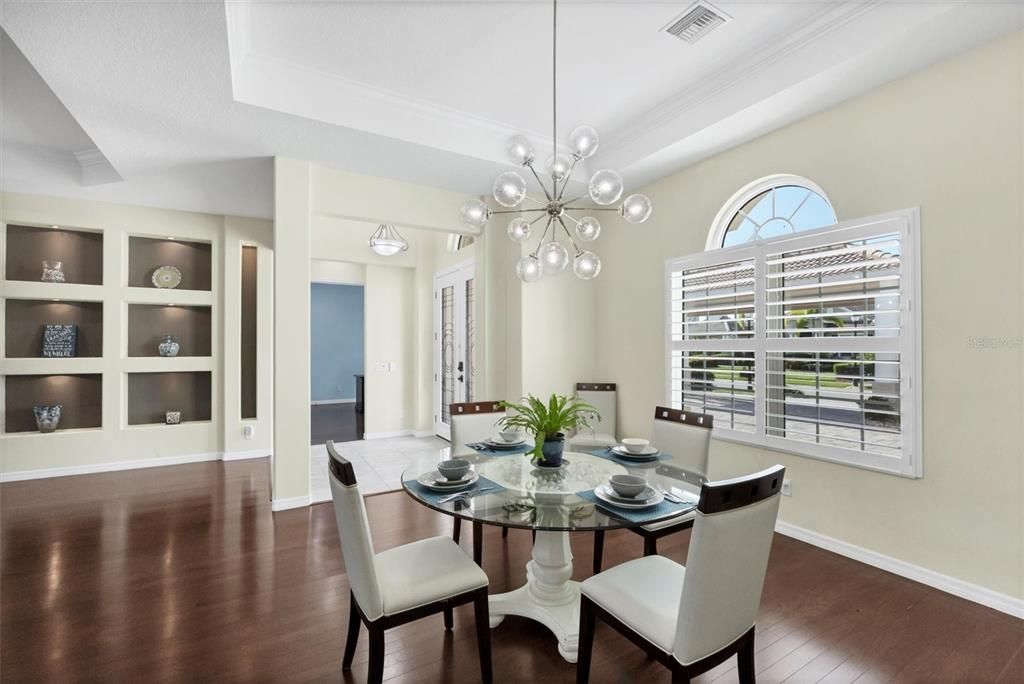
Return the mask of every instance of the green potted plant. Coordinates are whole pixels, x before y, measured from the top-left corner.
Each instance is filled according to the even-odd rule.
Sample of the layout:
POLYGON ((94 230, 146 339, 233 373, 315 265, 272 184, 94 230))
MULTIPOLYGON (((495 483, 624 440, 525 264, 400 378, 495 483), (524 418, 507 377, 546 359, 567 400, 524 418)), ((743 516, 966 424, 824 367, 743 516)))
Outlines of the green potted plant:
POLYGON ((599 420, 600 417, 595 407, 579 399, 553 393, 547 405, 531 394, 514 404, 502 402, 505 409, 510 413, 498 422, 504 428, 518 428, 534 436, 534 449, 530 452, 532 461, 543 467, 557 467, 561 465, 565 442, 565 431, 589 427, 592 420, 599 420))

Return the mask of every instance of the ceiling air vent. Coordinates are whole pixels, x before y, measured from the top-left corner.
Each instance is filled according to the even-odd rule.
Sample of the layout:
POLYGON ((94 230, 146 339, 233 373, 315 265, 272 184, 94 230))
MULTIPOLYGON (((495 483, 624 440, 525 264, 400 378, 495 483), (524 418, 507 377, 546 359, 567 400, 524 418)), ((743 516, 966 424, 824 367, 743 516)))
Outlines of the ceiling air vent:
POLYGON ((663 30, 690 44, 695 43, 717 27, 729 21, 731 18, 723 12, 704 2, 697 2, 670 23, 663 30))

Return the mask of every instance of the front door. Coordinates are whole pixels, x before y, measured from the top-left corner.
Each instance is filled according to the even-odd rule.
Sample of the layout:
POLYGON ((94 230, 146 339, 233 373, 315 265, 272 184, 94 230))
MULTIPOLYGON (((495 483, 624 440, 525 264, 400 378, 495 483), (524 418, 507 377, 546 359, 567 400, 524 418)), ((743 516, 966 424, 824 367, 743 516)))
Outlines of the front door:
POLYGON ((474 265, 470 262, 436 274, 434 280, 434 381, 433 385, 435 433, 450 441, 450 404, 474 400, 476 373, 474 357, 475 300, 474 265))

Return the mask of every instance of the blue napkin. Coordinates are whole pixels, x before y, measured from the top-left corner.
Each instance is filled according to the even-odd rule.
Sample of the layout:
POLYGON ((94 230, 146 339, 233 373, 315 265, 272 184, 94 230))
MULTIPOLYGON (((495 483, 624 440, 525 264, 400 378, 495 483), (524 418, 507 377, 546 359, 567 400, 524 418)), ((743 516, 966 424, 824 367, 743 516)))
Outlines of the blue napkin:
POLYGON ((698 503, 692 502, 681 504, 671 502, 666 499, 654 506, 648 508, 638 509, 624 508, 610 504, 597 498, 593 489, 576 492, 577 496, 593 503, 607 512, 631 522, 643 524, 654 521, 660 521, 673 515, 687 512, 696 509, 698 503))
POLYGON ((416 480, 407 480, 402 483, 406 489, 416 497, 432 505, 438 505, 438 499, 457 493, 468 492, 470 498, 481 494, 486 495, 499 493, 506 489, 488 478, 481 476, 472 486, 454 491, 438 492, 425 487, 416 480), (489 490, 485 492, 478 491, 485 488, 489 490))
POLYGON ((527 453, 533 449, 534 445, 525 443, 516 447, 507 449, 495 449, 490 447, 485 443, 480 442, 476 443, 469 443, 464 445, 483 455, 494 456, 503 456, 521 454, 527 453))
POLYGON ((649 457, 644 460, 637 460, 624 458, 614 453, 610 447, 605 447, 590 452, 592 455, 609 460, 624 466, 631 467, 635 467, 639 465, 672 459, 671 455, 660 451, 653 459, 649 457))

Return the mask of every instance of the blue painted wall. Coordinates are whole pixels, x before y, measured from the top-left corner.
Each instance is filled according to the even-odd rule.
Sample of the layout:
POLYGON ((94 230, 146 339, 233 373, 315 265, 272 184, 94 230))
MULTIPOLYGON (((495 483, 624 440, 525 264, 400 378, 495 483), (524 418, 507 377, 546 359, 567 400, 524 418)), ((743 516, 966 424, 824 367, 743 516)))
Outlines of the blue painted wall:
POLYGON ((355 399, 355 381, 353 375, 364 372, 364 290, 363 286, 333 284, 311 283, 311 400, 355 399))

